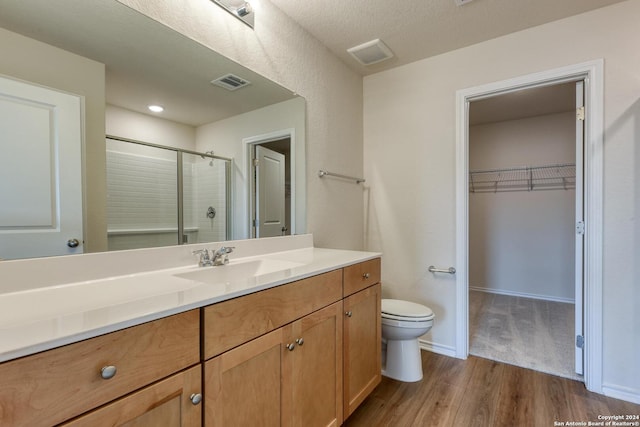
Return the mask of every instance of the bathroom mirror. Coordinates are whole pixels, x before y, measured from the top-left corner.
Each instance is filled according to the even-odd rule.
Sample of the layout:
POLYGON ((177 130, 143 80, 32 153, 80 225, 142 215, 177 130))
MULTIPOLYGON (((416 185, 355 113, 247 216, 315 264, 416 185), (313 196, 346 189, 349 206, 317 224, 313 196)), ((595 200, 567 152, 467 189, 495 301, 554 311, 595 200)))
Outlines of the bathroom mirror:
MULTIPOLYGON (((23 245, 21 258, 107 251, 106 137, 113 137, 219 156, 231 159, 231 239, 252 238, 250 214, 252 203, 249 195, 252 170, 247 157, 257 143, 267 143, 286 136, 289 140, 290 170, 286 190, 292 200, 290 216, 297 227, 288 232, 304 233, 305 205, 304 159, 305 151, 305 100, 294 93, 148 17, 116 1, 56 0, 1 0, 0 8, 0 76, 76 96, 80 100, 82 117, 81 166, 76 185, 81 181, 82 201, 81 237, 74 235, 57 235, 55 246, 60 246, 60 252, 41 252, 42 241, 31 232, 27 243, 16 244, 11 237, 18 234, 11 224, 0 221, 0 248, 23 245), (152 113, 147 109, 153 103, 164 107, 163 113, 152 113)), ((24 157, 14 159, 19 164, 38 156, 48 150, 22 150, 24 157)), ((15 152, 6 148, 16 141, 3 140, 0 146, 0 156, 15 152)), ((44 230, 51 236, 58 226, 55 218, 44 230)), ((52 165, 52 187, 58 175, 67 174, 52 165)), ((41 162, 54 164, 54 158, 49 151, 41 162)), ((6 195, 0 186, 0 206, 6 195)), ((52 217, 59 215, 53 202, 52 217)))

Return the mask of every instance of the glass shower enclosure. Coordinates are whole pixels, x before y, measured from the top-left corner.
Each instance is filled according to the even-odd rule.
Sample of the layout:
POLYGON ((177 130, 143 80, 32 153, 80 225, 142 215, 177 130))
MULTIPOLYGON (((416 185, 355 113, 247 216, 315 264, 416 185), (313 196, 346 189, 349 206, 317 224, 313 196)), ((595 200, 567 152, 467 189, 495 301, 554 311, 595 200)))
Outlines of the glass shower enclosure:
POLYGON ((112 137, 107 137, 107 233, 109 250, 119 250, 221 241, 230 239, 231 221, 230 184, 231 160, 208 153, 201 153, 193 151, 112 137))

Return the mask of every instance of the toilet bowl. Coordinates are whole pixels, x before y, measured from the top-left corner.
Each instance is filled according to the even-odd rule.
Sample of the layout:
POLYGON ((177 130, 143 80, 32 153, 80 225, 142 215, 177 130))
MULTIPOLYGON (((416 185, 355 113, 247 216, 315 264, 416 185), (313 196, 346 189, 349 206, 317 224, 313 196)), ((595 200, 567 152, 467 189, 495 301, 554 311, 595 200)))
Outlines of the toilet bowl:
POLYGON ((401 381, 408 382, 420 381, 423 376, 421 359, 418 338, 429 331, 433 325, 434 315, 430 308, 413 302, 391 299, 382 299, 382 317, 381 321, 382 325, 383 354, 382 359, 387 361, 383 364, 382 375, 401 381))

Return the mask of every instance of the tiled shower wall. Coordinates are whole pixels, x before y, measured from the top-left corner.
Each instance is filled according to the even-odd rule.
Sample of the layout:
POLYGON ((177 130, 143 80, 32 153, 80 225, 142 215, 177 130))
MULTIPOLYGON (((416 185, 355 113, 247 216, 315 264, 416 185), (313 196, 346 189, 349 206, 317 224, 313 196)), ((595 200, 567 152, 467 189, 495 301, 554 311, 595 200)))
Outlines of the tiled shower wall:
MULTIPOLYGON (((107 206, 109 250, 115 250, 174 245, 178 243, 177 206, 177 169, 176 160, 107 150, 107 185, 108 199, 107 206)), ((208 157, 205 161, 183 164, 184 182, 184 226, 187 243, 226 240, 226 204, 225 161, 215 160, 210 167, 208 157), (214 207, 217 213, 213 220, 206 216, 208 206, 214 207)))

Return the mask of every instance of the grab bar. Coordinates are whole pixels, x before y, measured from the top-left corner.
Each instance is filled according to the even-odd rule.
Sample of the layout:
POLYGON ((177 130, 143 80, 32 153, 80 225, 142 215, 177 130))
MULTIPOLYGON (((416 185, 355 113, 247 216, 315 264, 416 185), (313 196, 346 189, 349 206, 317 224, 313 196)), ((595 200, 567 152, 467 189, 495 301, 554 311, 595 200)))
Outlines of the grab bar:
POLYGON ((429 272, 436 273, 445 273, 454 274, 456 273, 456 269, 454 267, 444 268, 437 268, 434 266, 429 266, 428 269, 429 272))
POLYGON ((358 184, 366 181, 365 179, 361 178, 344 175, 335 173, 329 172, 325 170, 319 170, 318 175, 321 178, 325 176, 332 176, 356 181, 358 184))

